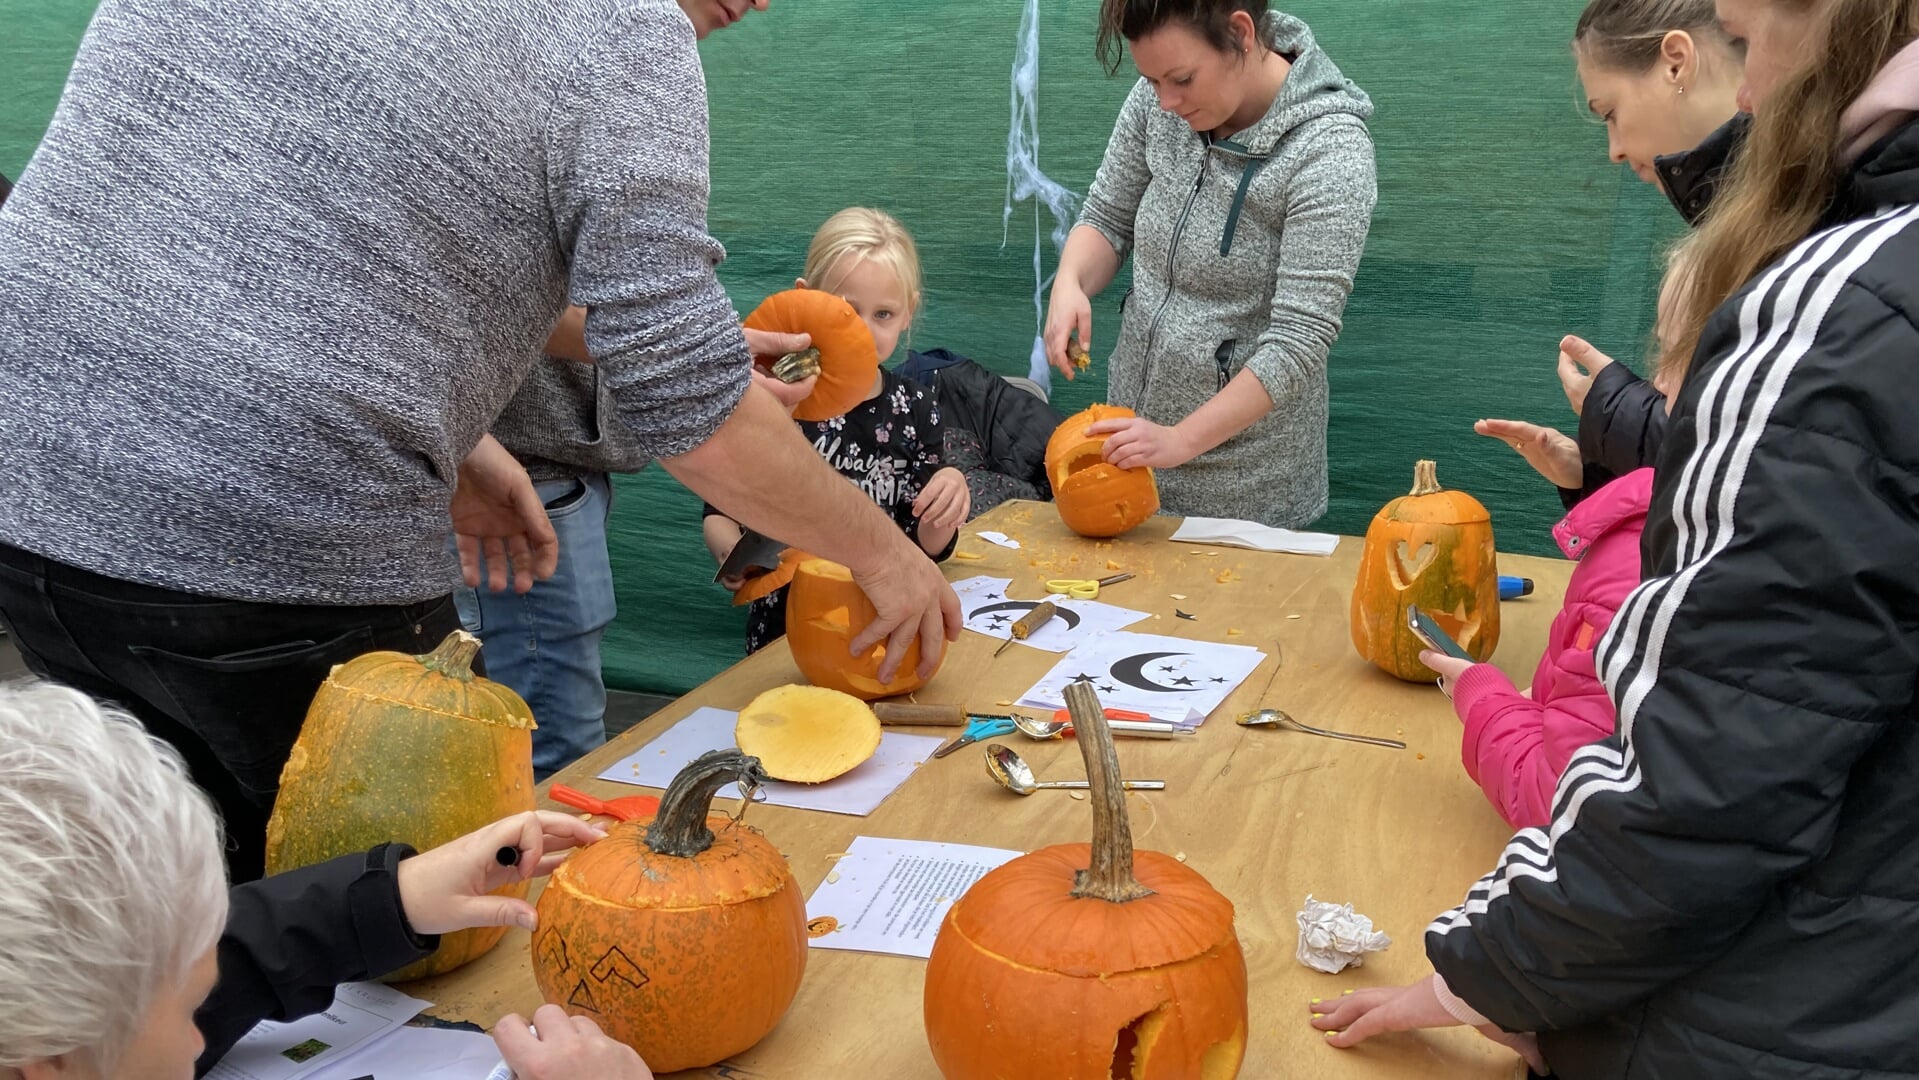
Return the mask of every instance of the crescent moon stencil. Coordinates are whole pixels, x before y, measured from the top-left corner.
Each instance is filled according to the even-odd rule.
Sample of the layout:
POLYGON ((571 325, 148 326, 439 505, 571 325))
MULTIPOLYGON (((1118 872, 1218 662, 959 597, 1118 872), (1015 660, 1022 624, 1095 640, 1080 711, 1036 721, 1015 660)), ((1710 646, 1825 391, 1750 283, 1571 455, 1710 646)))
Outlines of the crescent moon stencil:
POLYGON ((1155 692, 1178 693, 1187 692, 1186 688, 1165 686, 1154 682, 1147 678, 1144 668, 1153 661, 1170 657, 1186 656, 1191 654, 1168 652, 1157 652, 1126 657, 1114 663, 1110 669, 1113 678, 1139 689, 1155 692))
MULTIPOLYGON (((971 612, 965 620, 969 623, 980 616, 1001 611, 1014 611, 1027 612, 1037 606, 1040 601, 1010 601, 984 606, 971 612)), ((1081 615, 1063 606, 1057 606, 1057 616, 1069 630, 1077 628, 1081 621, 1081 615)))

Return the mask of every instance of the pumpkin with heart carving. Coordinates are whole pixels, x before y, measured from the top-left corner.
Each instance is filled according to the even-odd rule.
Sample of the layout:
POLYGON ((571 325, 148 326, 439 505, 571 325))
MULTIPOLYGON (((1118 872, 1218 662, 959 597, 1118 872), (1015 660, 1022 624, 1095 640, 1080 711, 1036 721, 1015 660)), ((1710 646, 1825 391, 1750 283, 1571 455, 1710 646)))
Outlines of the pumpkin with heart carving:
POLYGON ((1493 654, 1499 638, 1498 572, 1490 514, 1475 498, 1463 492, 1443 490, 1437 482, 1435 462, 1422 460, 1416 463, 1414 487, 1409 494, 1392 500, 1379 511, 1368 528, 1351 603, 1350 630, 1358 654, 1401 680, 1432 681, 1437 675, 1417 659, 1424 645, 1408 628, 1407 609, 1416 606, 1464 648, 1474 660, 1483 662, 1493 654))

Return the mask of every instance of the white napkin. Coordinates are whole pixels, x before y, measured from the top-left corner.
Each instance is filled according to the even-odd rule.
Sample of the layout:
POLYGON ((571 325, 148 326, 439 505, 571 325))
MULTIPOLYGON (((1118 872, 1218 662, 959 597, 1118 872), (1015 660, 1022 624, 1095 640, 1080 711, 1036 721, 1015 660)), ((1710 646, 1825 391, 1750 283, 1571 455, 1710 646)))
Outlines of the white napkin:
POLYGON ((1326 556, 1335 552, 1339 538, 1331 534, 1293 531, 1241 520, 1194 517, 1187 517, 1169 538, 1178 541, 1238 547, 1265 551, 1326 556))

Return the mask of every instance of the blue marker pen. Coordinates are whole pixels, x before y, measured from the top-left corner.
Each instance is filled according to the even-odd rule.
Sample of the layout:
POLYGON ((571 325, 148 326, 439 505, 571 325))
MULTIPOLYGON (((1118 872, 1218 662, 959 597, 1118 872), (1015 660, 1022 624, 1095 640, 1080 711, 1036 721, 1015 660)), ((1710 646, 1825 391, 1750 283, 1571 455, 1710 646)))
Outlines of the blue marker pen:
POLYGON ((1534 590, 1534 581, 1529 578, 1501 575, 1498 579, 1498 591, 1499 599, 1503 601, 1531 595, 1534 590))

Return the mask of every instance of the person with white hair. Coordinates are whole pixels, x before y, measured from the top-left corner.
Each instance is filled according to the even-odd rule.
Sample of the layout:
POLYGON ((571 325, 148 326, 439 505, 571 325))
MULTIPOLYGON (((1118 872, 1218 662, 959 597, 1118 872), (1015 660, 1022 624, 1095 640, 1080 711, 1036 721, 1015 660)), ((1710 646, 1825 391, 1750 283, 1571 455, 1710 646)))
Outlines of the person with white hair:
MULTIPOLYGON (((378 977, 433 952, 439 934, 484 925, 534 926, 535 910, 523 900, 487 894, 508 882, 549 872, 575 848, 605 834, 570 815, 544 812, 515 815, 420 855, 397 842, 227 890, 218 821, 208 798, 191 783, 178 753, 127 717, 74 690, 48 683, 0 684, 0 834, 10 841, 6 874, 0 874, 0 1080, 178 1080, 203 1074, 259 1019, 290 1020, 325 1009, 338 982, 378 977), (496 854, 509 845, 521 853, 516 866, 501 866, 496 854)), ((496 1039, 521 1080, 581 1077, 646 1080, 652 1075, 635 1052, 600 1033, 591 1021, 546 1005, 532 1019, 503 1018, 496 1039)))

